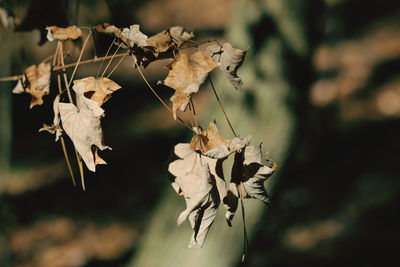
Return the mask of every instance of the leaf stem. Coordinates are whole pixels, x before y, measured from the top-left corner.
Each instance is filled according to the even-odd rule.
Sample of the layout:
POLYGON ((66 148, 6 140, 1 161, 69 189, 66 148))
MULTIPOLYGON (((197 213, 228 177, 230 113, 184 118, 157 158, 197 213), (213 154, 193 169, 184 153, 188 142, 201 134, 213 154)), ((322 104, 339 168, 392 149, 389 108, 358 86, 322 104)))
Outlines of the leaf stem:
POLYGON ((245 219, 244 201, 243 194, 243 185, 241 181, 239 187, 240 197, 241 209, 242 213, 243 227, 243 236, 244 234, 243 241, 243 248, 242 263, 243 263, 248 255, 248 240, 246 228, 245 219))
POLYGON ((116 69, 124 59, 125 57, 124 55, 114 67, 111 71, 107 76, 106 78, 109 78, 116 69))
MULTIPOLYGON (((69 88, 72 82, 78 67, 82 57, 83 53, 84 50, 90 37, 92 34, 91 30, 89 33, 89 34, 85 40, 85 41, 82 47, 79 57, 72 74, 70 78, 70 81, 68 83, 68 88, 69 88)), ((63 63, 62 63, 63 65, 65 64, 63 63)))
MULTIPOLYGON (((80 173, 82 183, 82 187, 85 192, 85 190, 84 175, 82 163, 81 159, 77 150, 75 146, 74 147, 74 148, 80 173)), ((63 69, 63 73, 64 81, 68 95, 69 100, 72 105, 73 103, 73 102, 69 87, 69 85, 65 70, 66 69, 62 68, 63 69)), ((59 59, 58 63, 60 64, 61 61, 61 67, 65 67, 64 66, 63 51, 63 45, 61 41, 59 41, 60 43, 59 59)), ((76 65, 77 67, 79 64, 79 60, 76 65)), ((86 41, 88 40, 87 38, 86 41)))
POLYGON ((237 136, 237 135, 233 128, 233 127, 229 119, 221 102, 216 91, 210 76, 209 74, 208 79, 209 81, 215 96, 224 115, 229 125, 231 130, 233 133, 236 138, 237 136))
POLYGON ((105 77, 104 76, 106 72, 113 60, 115 56, 121 47, 123 43, 121 43, 117 48, 114 53, 107 65, 104 70, 101 76, 101 77, 105 77))
MULTIPOLYGON (((121 54, 114 55, 116 56, 111 56, 96 58, 85 60, 80 62, 79 64, 81 65, 85 64, 98 62, 100 61, 109 59, 113 57, 116 58, 125 56, 129 55, 129 52, 121 54)), ((53 68, 53 71, 57 71, 63 69, 72 68, 70 67, 75 67, 77 64, 77 62, 73 63, 67 64, 63 66, 60 66, 53 68)))
MULTIPOLYGON (((114 38, 114 39, 111 43, 104 57, 102 58, 106 58, 108 55, 110 51, 113 46, 115 41, 116 41, 116 38, 114 38)), ((104 63, 105 59, 103 59, 98 69, 98 71, 96 75, 96 77, 97 79, 100 73, 100 71, 104 63)))
MULTIPOLYGON (((149 83, 145 77, 140 69, 139 64, 138 66, 136 58, 133 54, 132 56, 134 60, 134 64, 137 68, 139 72, 139 73, 149 88, 152 92, 162 104, 172 115, 173 113, 173 112, 168 106, 155 91, 149 83)), ((192 127, 189 125, 182 119, 178 116, 177 115, 177 119, 182 123, 188 128, 192 131, 193 131, 192 127)))
MULTIPOLYGON (((64 137, 62 136, 60 136, 60 140, 64 155, 67 165, 70 175, 72 179, 73 185, 76 186, 76 180, 73 173, 70 163, 68 154, 66 149, 64 137)), ((56 60, 59 60, 58 55, 60 48, 60 44, 58 41, 56 51, 53 58, 53 63, 52 61, 53 68, 56 64, 56 60)), ((62 93, 61 76, 58 72, 57 77, 57 82, 60 96, 62 93)))

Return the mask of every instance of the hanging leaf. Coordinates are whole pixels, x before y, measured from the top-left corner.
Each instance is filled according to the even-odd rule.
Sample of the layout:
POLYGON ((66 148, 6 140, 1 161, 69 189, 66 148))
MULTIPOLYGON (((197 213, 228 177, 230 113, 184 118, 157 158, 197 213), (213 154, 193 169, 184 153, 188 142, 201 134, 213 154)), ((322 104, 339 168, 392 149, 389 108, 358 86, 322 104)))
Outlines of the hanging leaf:
POLYGON ((219 45, 214 45, 207 47, 207 52, 211 54, 211 57, 215 60, 220 63, 220 68, 224 73, 227 78, 232 84, 236 89, 241 89, 243 84, 243 83, 240 77, 238 77, 237 72, 244 60, 247 50, 234 49, 230 43, 224 43, 221 48, 219 45))
POLYGON ((177 45, 175 46, 180 47, 186 42, 193 38, 194 38, 194 36, 193 32, 186 32, 184 28, 181 26, 174 26, 169 29, 170 37, 171 35, 173 42, 177 45))
POLYGON ((46 27, 47 33, 47 38, 49 41, 60 40, 64 41, 65 40, 70 39, 75 40, 79 38, 82 34, 82 33, 81 29, 75 26, 70 26, 65 28, 61 27, 53 26, 48 26, 50 27, 46 27))
POLYGON ((24 72, 24 77, 20 80, 18 82, 17 86, 13 89, 13 93, 19 94, 24 91, 32 95, 32 97, 30 105, 30 109, 36 105, 43 105, 43 96, 49 94, 50 81, 51 73, 51 68, 50 64, 46 63, 40 63, 38 66, 34 65, 29 66, 24 72))
POLYGON ((122 88, 116 83, 110 79, 103 77, 98 78, 92 77, 88 77, 78 80, 74 80, 73 90, 78 94, 84 95, 87 98, 93 101, 97 102, 98 106, 101 106, 111 97, 112 93, 122 88))
POLYGON ((194 37, 195 34, 186 32, 182 26, 174 26, 163 31, 155 35, 150 37, 147 41, 147 45, 155 48, 156 53, 160 53, 165 52, 174 46, 177 48, 181 47, 183 44, 194 37))
POLYGON ((122 36, 126 37, 129 41, 130 47, 133 47, 134 43, 135 44, 140 47, 144 47, 147 46, 147 41, 148 37, 139 30, 140 26, 137 24, 133 25, 132 24, 128 30, 128 28, 124 28, 122 32, 121 31, 122 36))
POLYGON ((53 103, 53 107, 54 115, 53 124, 50 126, 46 124, 43 123, 43 126, 40 130, 39 128, 39 132, 44 131, 46 131, 52 134, 55 134, 56 136, 55 141, 57 142, 62 134, 63 131, 62 130, 60 126, 59 107, 60 96, 58 95, 57 95, 53 103))
MULTIPOLYGON (((147 46, 147 39, 148 37, 144 34, 139 31, 140 25, 136 24, 135 25, 131 25, 129 29, 125 28, 121 31, 120 29, 113 25, 111 25, 107 23, 102 23, 104 24, 99 25, 96 27, 97 31, 103 33, 111 35, 115 37, 124 44, 120 46, 124 48, 133 48, 136 43, 137 48, 138 47, 142 47, 143 48, 147 46)), ((117 44, 119 45, 118 41, 117 44)))
POLYGON ((25 92, 25 88, 24 90, 23 84, 25 81, 26 80, 24 76, 22 78, 18 80, 17 85, 13 88, 12 93, 16 94, 20 94, 25 92))
POLYGON ((183 111, 185 110, 190 100, 192 95, 198 91, 200 86, 204 81, 210 71, 214 69, 218 64, 217 62, 203 54, 200 50, 189 57, 185 54, 181 54, 168 65, 170 69, 169 73, 165 80, 162 83, 176 90, 174 95, 170 99, 173 104, 173 114, 175 120, 176 118, 176 111, 179 109, 183 111))
POLYGON ((242 151, 236 153, 232 169, 231 190, 236 197, 240 196, 238 187, 242 184, 243 191, 242 192, 244 198, 253 198, 258 199, 265 203, 269 203, 269 197, 265 188, 264 183, 268 177, 270 177, 274 172, 276 168, 276 163, 266 157, 267 165, 262 165, 262 158, 261 145, 259 146, 248 146, 242 151))
POLYGON ((72 141, 75 147, 81 156, 89 170, 94 172, 96 164, 106 164, 106 162, 99 157, 97 153, 98 148, 102 150, 111 148, 103 144, 103 136, 100 124, 100 116, 95 116, 92 110, 87 107, 86 102, 81 100, 76 103, 80 103, 79 108, 70 103, 59 103, 59 109, 63 128, 72 141))
POLYGON ((159 53, 167 51, 171 46, 173 42, 168 30, 165 30, 161 32, 156 34, 156 35, 149 37, 147 41, 147 45, 150 46, 155 47, 156 51, 156 53, 159 53))
POLYGON ((231 140, 226 140, 221 136, 215 123, 211 121, 206 131, 200 129, 195 127, 194 130, 197 134, 193 137, 190 143, 191 150, 199 151, 202 155, 213 158, 220 159, 227 157, 230 154, 236 151, 240 150, 250 143, 251 135, 250 135, 243 139, 236 137, 231 140))
POLYGON ((226 184, 223 171, 223 163, 225 159, 215 159, 208 157, 201 157, 208 164, 211 175, 211 180, 215 182, 219 195, 220 200, 223 204, 226 211, 225 217, 229 226, 231 226, 231 221, 235 212, 237 208, 238 202, 236 197, 231 192, 226 189, 226 184))
POLYGON ((183 194, 185 198, 187 209, 181 213, 176 223, 179 225, 184 221, 188 219, 194 231, 188 247, 202 247, 209 229, 213 222, 216 215, 218 206, 220 201, 217 190, 211 179, 210 169, 208 164, 201 155, 191 150, 189 144, 179 144, 175 146, 175 154, 180 158, 170 164, 168 169, 170 173, 176 177, 172 184, 173 188, 177 191, 178 194, 183 194))
POLYGON ((104 24, 99 25, 96 27, 97 31, 103 33, 111 35, 117 38, 118 38, 118 40, 123 42, 125 45, 122 46, 125 48, 130 47, 130 42, 127 36, 123 35, 121 30, 115 26, 107 23, 102 23, 104 24))

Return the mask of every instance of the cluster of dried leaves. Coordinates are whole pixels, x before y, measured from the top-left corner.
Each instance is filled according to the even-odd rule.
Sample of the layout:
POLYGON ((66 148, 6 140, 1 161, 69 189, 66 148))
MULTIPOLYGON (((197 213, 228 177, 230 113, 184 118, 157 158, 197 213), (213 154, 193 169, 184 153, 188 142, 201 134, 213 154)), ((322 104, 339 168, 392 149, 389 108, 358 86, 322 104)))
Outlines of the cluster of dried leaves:
POLYGON ((194 232, 189 243, 189 247, 202 247, 208 231, 212 224, 216 215, 219 204, 222 202, 226 210, 225 217, 229 226, 237 209, 239 199, 250 198, 258 199, 267 204, 269 203, 268 195, 264 187, 265 180, 272 175, 277 165, 266 157, 266 166, 262 162, 262 155, 261 146, 249 146, 251 135, 244 138, 235 137, 231 140, 225 140, 220 134, 215 123, 211 122, 206 131, 194 127, 196 133, 189 144, 181 143, 175 146, 174 152, 178 159, 170 163, 168 171, 174 176, 171 180, 172 186, 178 194, 183 195, 186 201, 187 209, 180 214, 177 221, 178 226, 188 218, 194 232), (229 186, 227 189, 223 171, 223 162, 230 154, 234 154, 234 159, 229 186))
MULTIPOLYGON (((270 202, 263 183, 274 171, 276 167, 275 163, 267 158, 265 164, 262 163, 261 146, 249 146, 251 136, 244 138, 235 137, 228 141, 220 135, 215 123, 210 123, 206 131, 197 126, 192 128, 194 136, 189 144, 179 144, 175 146, 175 154, 178 158, 169 165, 169 172, 174 176, 171 180, 173 187, 179 195, 184 195, 187 207, 178 218, 178 225, 188 219, 194 231, 189 247, 202 247, 208 231, 215 218, 218 206, 221 201, 226 209, 226 218, 229 226, 237 209, 239 199, 252 198, 258 199, 266 203, 270 202), (225 182, 222 165, 225 159, 234 153, 234 159, 229 186, 225 182)), ((56 141, 61 140, 66 154, 63 139, 65 134, 71 139, 77 153, 78 163, 81 158, 89 170, 94 172, 97 164, 107 164, 98 154, 98 150, 111 149, 103 143, 103 137, 100 119, 106 115, 102 106, 120 86, 110 79, 100 76, 72 80, 80 59, 75 65, 75 69, 69 82, 66 76, 63 59, 62 42, 70 39, 74 40, 81 37, 82 33, 81 29, 75 26, 64 28, 52 26, 47 28, 48 32, 47 37, 49 41, 58 41, 57 49, 53 58, 53 64, 44 62, 27 68, 13 91, 15 93, 29 93, 32 97, 30 108, 43 104, 43 96, 49 94, 51 73, 62 69, 65 82, 64 88, 60 83, 61 74, 57 73, 59 93, 53 101, 54 117, 52 126, 44 124, 40 131, 47 131, 56 135, 56 141)), ((113 45, 129 51, 124 55, 133 55, 135 66, 145 79, 140 69, 159 59, 172 58, 171 62, 166 67, 170 70, 165 80, 158 82, 176 90, 171 98, 172 108, 167 107, 174 119, 178 118, 177 111, 185 111, 189 105, 195 120, 194 105, 192 98, 198 91, 208 75, 214 68, 219 67, 235 89, 241 89, 242 82, 237 72, 244 60, 247 50, 234 49, 230 43, 218 43, 201 48, 198 43, 192 40, 194 34, 179 26, 169 28, 153 36, 149 37, 141 32, 138 24, 122 29, 105 23, 96 27, 97 31, 114 37, 113 45), (185 53, 190 46, 198 49, 192 54, 185 53)), ((69 168, 68 156, 65 154, 69 168)), ((156 94, 153 88, 149 88, 156 94)))

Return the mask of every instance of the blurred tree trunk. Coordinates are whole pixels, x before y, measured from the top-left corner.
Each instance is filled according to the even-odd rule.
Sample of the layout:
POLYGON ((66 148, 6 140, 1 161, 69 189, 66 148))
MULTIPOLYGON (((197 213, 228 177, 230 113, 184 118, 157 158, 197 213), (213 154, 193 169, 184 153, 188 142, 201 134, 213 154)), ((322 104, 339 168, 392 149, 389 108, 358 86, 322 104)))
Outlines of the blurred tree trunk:
MULTIPOLYGON (((11 96, 10 83, 0 83, 0 192, 4 185, 6 177, 9 175, 10 164, 11 132, 11 96)), ((2 44, 2 54, 0 58, 0 77, 5 77, 10 75, 12 47, 12 33, 4 31, 0 33, 0 41, 2 44)), ((6 240, 4 236, 4 229, 0 229, 0 266, 8 266, 9 258, 6 240)))
MULTIPOLYGON (((301 100, 297 93, 308 89, 310 73, 308 37, 306 33, 309 29, 307 24, 311 1, 293 0, 273 0, 255 1, 237 0, 234 6, 231 25, 225 38, 236 47, 243 49, 250 46, 245 62, 239 72, 244 82, 244 90, 238 92, 221 77, 216 80, 216 88, 239 136, 253 135, 252 144, 264 143, 264 151, 270 151, 270 157, 276 161, 279 168, 283 168, 295 136, 296 122, 295 107, 301 100), (292 73, 293 69, 298 71, 297 78, 292 73)), ((184 208, 184 199, 176 195, 171 187, 162 197, 132 261, 130 266, 233 266, 241 260, 243 245, 243 234, 241 216, 239 207, 231 228, 227 226, 223 215, 225 211, 221 207, 202 249, 186 249, 191 235, 189 222, 175 228, 176 218, 184 208)), ((266 207, 256 200, 246 200, 245 204, 247 229, 250 239, 261 225, 268 222, 259 222, 266 207)), ((207 125, 214 116, 225 137, 230 133, 216 101, 212 101, 209 108, 210 112, 203 120, 203 125, 207 125)), ((268 181, 267 189, 272 194, 274 181, 279 178, 279 172, 268 181)), ((230 170, 225 169, 225 176, 229 177, 230 170)))
MULTIPOLYGON (((11 137, 11 96, 10 83, 6 83, 2 82, 4 83, 0 83, 0 188, 4 185, 2 185, 4 178, 9 172, 10 157, 11 137)), ((11 33, 4 31, 0 33, 0 40, 2 44, 2 55, 0 58, 0 77, 5 77, 10 75, 12 41, 11 38, 11 33)))

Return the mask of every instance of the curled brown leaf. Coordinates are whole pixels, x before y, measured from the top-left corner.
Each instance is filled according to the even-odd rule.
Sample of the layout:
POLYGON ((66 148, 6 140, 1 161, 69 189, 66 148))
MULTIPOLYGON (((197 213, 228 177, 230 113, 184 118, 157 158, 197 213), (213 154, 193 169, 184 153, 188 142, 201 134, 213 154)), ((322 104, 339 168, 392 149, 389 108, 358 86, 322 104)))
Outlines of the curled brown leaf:
POLYGON ((169 74, 162 83, 174 89, 175 93, 170 99, 173 104, 173 114, 175 120, 176 118, 176 111, 179 109, 183 111, 185 110, 193 94, 198 92, 200 85, 203 83, 209 72, 213 70, 218 64, 215 60, 205 55, 200 51, 198 51, 189 57, 187 54, 181 54, 171 62, 168 66, 170 69, 169 74))
POLYGON ((47 34, 47 38, 49 41, 58 40, 65 40, 70 39, 75 40, 79 38, 82 34, 82 32, 79 27, 74 26, 70 26, 66 28, 54 26, 45 27, 48 32, 47 34))

